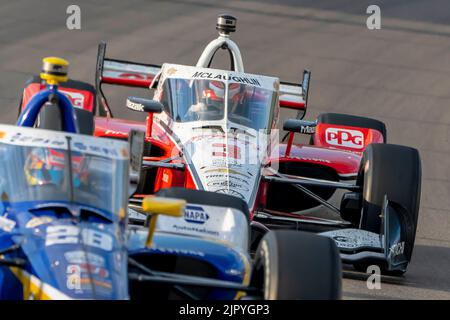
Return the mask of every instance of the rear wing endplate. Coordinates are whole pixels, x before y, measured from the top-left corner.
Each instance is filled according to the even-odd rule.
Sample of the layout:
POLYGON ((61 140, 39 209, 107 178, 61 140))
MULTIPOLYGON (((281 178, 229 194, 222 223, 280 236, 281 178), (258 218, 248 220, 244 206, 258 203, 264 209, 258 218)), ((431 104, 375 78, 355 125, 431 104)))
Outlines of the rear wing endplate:
POLYGON ((161 66, 108 58, 106 56, 106 42, 101 42, 98 47, 95 81, 95 85, 98 95, 99 112, 101 116, 112 116, 112 113, 102 89, 102 84, 117 85, 135 87, 148 88, 160 70, 161 66))
POLYGON ((281 82, 279 91, 280 97, 280 107, 285 108, 298 110, 297 119, 302 119, 306 113, 308 99, 310 78, 311 76, 311 72, 307 70, 304 70, 303 75, 303 79, 301 84, 290 83, 286 82, 281 82))

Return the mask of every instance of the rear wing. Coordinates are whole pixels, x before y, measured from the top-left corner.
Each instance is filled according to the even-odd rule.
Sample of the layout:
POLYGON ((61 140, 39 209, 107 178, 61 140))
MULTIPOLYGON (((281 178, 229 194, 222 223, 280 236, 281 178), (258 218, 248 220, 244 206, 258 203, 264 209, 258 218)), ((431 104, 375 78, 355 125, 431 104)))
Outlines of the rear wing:
POLYGON ((102 90, 102 84, 117 85, 135 87, 148 88, 157 74, 160 70, 161 66, 157 65, 138 63, 129 61, 107 58, 106 55, 106 42, 101 42, 98 47, 95 81, 95 85, 98 95, 99 112, 101 116, 113 116, 107 100, 102 90))
POLYGON ((281 82, 279 91, 280 99, 279 97, 280 108, 285 108, 298 110, 297 119, 302 119, 306 113, 309 91, 309 85, 311 74, 310 70, 304 70, 302 83, 298 84, 286 82, 281 82))
MULTIPOLYGON (((100 42, 98 49, 95 84, 98 95, 98 103, 100 116, 112 116, 107 100, 102 90, 102 84, 118 85, 134 87, 149 88, 153 80, 161 69, 160 65, 146 64, 108 58, 106 56, 106 42, 100 42)), ((279 90, 280 97, 279 99, 280 107, 298 110, 297 118, 303 118, 306 111, 309 87, 310 71, 305 70, 303 76, 303 80, 302 84, 298 84, 285 82, 281 82, 279 90)))

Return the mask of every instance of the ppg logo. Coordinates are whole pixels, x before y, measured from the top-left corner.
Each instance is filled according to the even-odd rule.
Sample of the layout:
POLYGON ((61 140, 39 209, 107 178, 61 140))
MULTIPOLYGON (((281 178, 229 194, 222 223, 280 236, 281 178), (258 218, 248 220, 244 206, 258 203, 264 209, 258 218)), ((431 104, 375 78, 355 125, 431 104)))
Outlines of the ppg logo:
POLYGON ((67 91, 63 90, 59 90, 67 96, 72 103, 74 107, 82 109, 84 104, 84 95, 80 93, 76 92, 67 91))
POLYGON ((351 148, 358 149, 362 149, 364 146, 364 135, 361 131, 353 130, 338 128, 327 128, 325 132, 325 136, 327 144, 338 146, 351 148))
POLYGON ((203 224, 209 219, 209 215, 204 211, 202 207, 194 206, 187 206, 185 210, 185 212, 184 217, 185 221, 192 223, 203 224))

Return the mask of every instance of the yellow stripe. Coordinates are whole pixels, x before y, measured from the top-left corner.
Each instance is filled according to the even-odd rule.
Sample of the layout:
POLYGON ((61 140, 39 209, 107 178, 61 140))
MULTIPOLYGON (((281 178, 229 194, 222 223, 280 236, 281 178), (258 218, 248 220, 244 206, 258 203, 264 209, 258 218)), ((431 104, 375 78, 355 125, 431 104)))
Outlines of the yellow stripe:
POLYGON ((13 273, 18 279, 21 283, 23 288, 23 296, 24 300, 27 300, 31 298, 38 300, 52 300, 48 295, 44 293, 42 289, 32 282, 29 275, 24 272, 16 267, 10 267, 10 269, 13 273))
MULTIPOLYGON (((242 259, 244 263, 244 275, 242 283, 243 286, 248 286, 250 282, 251 268, 251 266, 245 255, 244 256, 241 252, 240 254, 242 259)), ((242 291, 238 291, 236 294, 236 297, 235 295, 234 300, 238 300, 242 298, 242 297, 246 295, 246 292, 242 291)))
POLYGON ((43 282, 35 276, 29 274, 25 271, 16 267, 10 267, 11 272, 16 276, 21 283, 23 288, 23 298, 26 300, 32 299, 37 300, 59 300, 70 299, 68 296, 49 285, 43 282))

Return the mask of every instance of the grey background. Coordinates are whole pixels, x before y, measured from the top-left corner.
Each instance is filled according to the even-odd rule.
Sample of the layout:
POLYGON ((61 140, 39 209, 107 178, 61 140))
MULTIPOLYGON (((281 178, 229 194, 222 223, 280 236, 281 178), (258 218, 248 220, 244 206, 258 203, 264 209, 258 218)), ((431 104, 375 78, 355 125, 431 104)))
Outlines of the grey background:
MULTIPOLYGON (((238 16, 238 32, 232 37, 240 46, 247 72, 279 76, 282 80, 299 82, 303 68, 312 69, 311 95, 307 119, 313 119, 321 112, 340 112, 377 118, 387 123, 389 142, 417 147, 421 153, 423 169, 422 199, 416 246, 410 267, 405 277, 399 279, 383 278, 381 290, 368 290, 363 275, 347 269, 343 286, 345 298, 450 299, 450 291, 450 169, 450 2, 445 0, 378 0, 238 1, 178 0, 173 1, 115 0, 83 1, 49 0, 0 0, 0 119, 2 123, 12 123, 16 120, 19 98, 25 79, 40 70, 42 58, 53 54, 69 59, 71 78, 93 82, 97 45, 100 40, 108 41, 108 56, 157 64, 167 62, 194 64, 207 42, 216 37, 215 18, 218 13, 229 12, 238 16), (66 7, 71 4, 79 4, 82 11, 82 31, 70 31, 66 29, 66 7), (366 28, 366 7, 371 4, 380 5, 382 15, 382 30, 371 31, 366 28)), ((129 114, 125 109, 123 97, 128 91, 111 91, 117 116, 129 114)))

